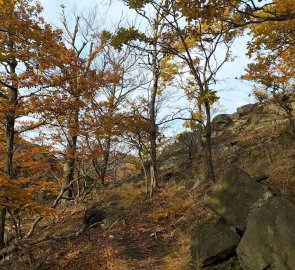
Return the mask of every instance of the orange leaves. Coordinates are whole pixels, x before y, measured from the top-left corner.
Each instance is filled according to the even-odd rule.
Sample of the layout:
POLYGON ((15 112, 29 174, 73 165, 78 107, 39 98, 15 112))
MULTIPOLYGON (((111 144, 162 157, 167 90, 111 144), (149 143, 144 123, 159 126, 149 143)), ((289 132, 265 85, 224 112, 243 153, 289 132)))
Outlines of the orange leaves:
POLYGON ((273 21, 263 21, 260 23, 251 26, 251 31, 253 38, 248 46, 248 55, 254 57, 255 57, 253 63, 249 64, 247 70, 247 74, 243 78, 248 80, 252 80, 260 85, 256 86, 261 90, 274 92, 272 93, 285 92, 294 93, 295 89, 294 79, 295 73, 294 63, 295 43, 294 33, 295 29, 294 23, 295 19, 293 18, 287 19, 292 13, 295 18, 295 6, 294 1, 283 0, 275 3, 269 6, 262 12, 260 12, 260 16, 274 16, 273 21), (283 21, 280 20, 276 21, 276 16, 285 16, 283 21))
POLYGON ((7 207, 11 209, 26 208, 30 206, 33 202, 34 197, 30 189, 25 189, 20 187, 18 181, 13 181, 7 177, 1 176, 0 179, 0 204, 7 207))
POLYGON ((33 213, 43 214, 46 216, 51 216, 56 215, 54 211, 44 206, 40 205, 36 202, 35 197, 34 190, 31 188, 22 186, 22 182, 25 182, 21 179, 16 179, 12 180, 1 175, 0 180, 0 205, 8 208, 11 210, 16 210, 27 211, 33 213))

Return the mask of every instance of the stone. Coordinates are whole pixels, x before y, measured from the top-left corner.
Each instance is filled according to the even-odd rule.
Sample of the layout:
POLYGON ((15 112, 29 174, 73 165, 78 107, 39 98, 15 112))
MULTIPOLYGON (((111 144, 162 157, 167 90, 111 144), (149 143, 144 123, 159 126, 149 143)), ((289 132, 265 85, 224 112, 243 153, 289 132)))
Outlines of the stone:
POLYGON ((279 197, 273 197, 267 201, 264 205, 259 208, 248 217, 247 227, 242 239, 237 249, 238 257, 243 269, 252 270, 262 270, 266 269, 277 270, 295 270, 295 206, 286 199, 279 197))
POLYGON ((237 162, 238 160, 238 155, 234 153, 234 154, 228 156, 227 161, 229 164, 232 164, 237 162))
POLYGON ((215 124, 225 124, 229 123, 228 124, 233 122, 231 116, 228 114, 221 114, 219 115, 218 115, 212 119, 212 123, 215 124))
POLYGON ((222 133, 226 131, 229 126, 233 123, 233 121, 230 115, 226 114, 220 114, 213 118, 212 123, 212 136, 213 138, 217 137, 222 133))
POLYGON ((96 205, 92 205, 90 208, 86 209, 84 217, 84 223, 86 226, 90 226, 97 223, 101 223, 106 219, 107 215, 105 208, 104 210, 100 205, 94 204, 96 205))
POLYGON ((204 200, 205 204, 214 211, 226 220, 229 225, 233 226, 240 231, 245 231, 246 225, 246 219, 250 212, 255 210, 258 207, 264 204, 273 194, 263 185, 257 182, 248 175, 245 171, 234 165, 230 168, 224 179, 214 184, 209 192, 205 195, 204 200))
POLYGON ((168 181, 175 177, 175 173, 173 172, 168 172, 164 174, 163 174, 161 178, 162 178, 163 181, 168 181))
POLYGON ((255 106, 255 104, 248 104, 237 108, 237 112, 239 116, 243 116, 248 114, 252 112, 254 110, 255 106))
POLYGON ((221 221, 217 222, 209 221, 197 225, 192 232, 191 239, 191 249, 192 265, 204 267, 217 264, 235 255, 235 250, 239 243, 240 239, 237 233, 231 230, 225 225, 221 221))

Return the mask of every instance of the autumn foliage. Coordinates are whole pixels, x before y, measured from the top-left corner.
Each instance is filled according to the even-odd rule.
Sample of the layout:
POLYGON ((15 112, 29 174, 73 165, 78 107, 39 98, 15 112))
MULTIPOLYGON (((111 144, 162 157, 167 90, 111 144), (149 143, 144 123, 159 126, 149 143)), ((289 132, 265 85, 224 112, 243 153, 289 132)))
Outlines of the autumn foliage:
MULTIPOLYGON (((84 200, 95 189, 104 189, 126 171, 140 169, 145 180, 146 192, 152 195, 161 179, 158 167, 158 158, 164 126, 176 119, 186 121, 184 125, 194 131, 202 145, 206 167, 205 177, 209 183, 215 181, 212 147, 212 110, 219 98, 216 86, 220 70, 228 62, 234 61, 235 57, 232 53, 232 47, 240 37, 246 34, 251 36, 246 53, 251 60, 242 79, 254 82, 253 93, 260 102, 272 103, 280 107, 289 121, 289 129, 295 139, 295 125, 292 105, 290 99, 295 93, 295 67, 294 63, 295 45, 295 0, 263 1, 210 0, 206 1, 159 1, 129 0, 124 3, 147 22, 146 30, 137 26, 125 27, 119 26, 116 30, 108 31, 97 28, 96 14, 88 15, 75 13, 70 17, 65 6, 61 6, 61 17, 59 29, 46 22, 42 16, 43 8, 39 2, 31 0, 0 0, 0 157, 0 248, 8 245, 10 239, 25 238, 27 232, 33 232, 38 221, 45 217, 56 217, 59 204, 67 205, 74 201, 84 200), (183 90, 184 94, 193 105, 188 117, 183 117, 176 113, 163 116, 167 109, 161 111, 161 107, 169 97, 171 89, 183 90), (22 218, 37 215, 36 223, 22 226, 22 218), (20 223, 7 222, 8 215, 12 221, 16 217, 20 223)), ((174 213, 180 213, 189 208, 189 201, 177 205, 168 203, 164 209, 154 209, 149 216, 155 222, 176 217, 174 213)), ((106 253, 113 252, 110 246, 106 253)), ((129 191, 125 196, 132 197, 129 191)))

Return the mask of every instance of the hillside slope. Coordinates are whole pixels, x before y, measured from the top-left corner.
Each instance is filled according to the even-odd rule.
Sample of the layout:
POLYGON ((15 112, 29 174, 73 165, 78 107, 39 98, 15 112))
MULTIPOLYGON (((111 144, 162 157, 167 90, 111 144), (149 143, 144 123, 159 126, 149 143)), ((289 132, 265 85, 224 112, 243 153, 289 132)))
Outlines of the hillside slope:
MULTIPOLYGON (((191 142, 194 136, 188 132, 164 149, 160 159, 162 180, 153 198, 146 196, 144 190, 144 182, 141 176, 121 180, 109 187, 97 191, 85 200, 68 207, 60 206, 61 216, 56 221, 45 220, 41 222, 33 239, 28 242, 23 242, 17 256, 1 265, 0 269, 24 269, 53 270, 68 269, 95 270, 99 269, 116 270, 149 270, 166 269, 170 270, 197 269, 192 267, 191 248, 191 233, 197 223, 217 220, 216 214, 204 205, 203 198, 210 185, 203 181, 204 170, 203 157, 200 144, 191 142), (85 227, 85 214, 90 209, 103 215, 103 223, 95 226, 85 227)), ((295 145, 286 128, 287 122, 282 112, 272 105, 256 105, 239 107, 236 114, 228 115, 219 115, 213 119, 214 137, 213 144, 214 150, 213 154, 217 180, 222 179, 231 164, 236 164, 255 178, 266 174, 269 178, 263 182, 272 191, 294 201, 295 187, 295 145)), ((206 269, 241 269, 236 257, 224 263, 206 269)))

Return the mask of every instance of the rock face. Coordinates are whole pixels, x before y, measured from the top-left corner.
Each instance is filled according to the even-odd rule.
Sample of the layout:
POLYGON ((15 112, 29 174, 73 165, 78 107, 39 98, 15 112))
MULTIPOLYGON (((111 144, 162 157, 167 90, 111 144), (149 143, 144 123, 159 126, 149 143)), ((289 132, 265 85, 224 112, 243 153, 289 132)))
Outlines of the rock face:
POLYGON ((221 262, 229 258, 235 254, 235 250, 239 243, 240 239, 236 232, 231 231, 227 226, 219 222, 217 223, 209 222, 207 223, 202 223, 197 225, 192 234, 192 243, 191 248, 192 264, 196 266, 208 266, 216 264, 221 262))
POLYGON ((204 197, 205 204, 226 220, 228 224, 235 227, 239 231, 245 232, 247 215, 258 207, 265 203, 273 194, 264 186, 253 179, 245 172, 236 166, 232 166, 227 175, 224 179, 214 184, 210 192, 204 197))
POLYGON ((255 104, 248 104, 243 106, 242 106, 238 108, 237 109, 237 113, 241 116, 248 114, 253 111, 254 107, 255 109, 255 104))
POLYGON ((261 207, 249 216, 246 230, 237 250, 240 262, 244 269, 251 270, 261 270, 265 269, 280 270, 294 270, 295 268, 295 206, 285 199, 276 197, 270 199, 261 207))
POLYGON ((221 114, 217 115, 217 116, 213 118, 212 123, 215 124, 224 124, 231 123, 233 122, 230 115, 228 114, 221 114))

